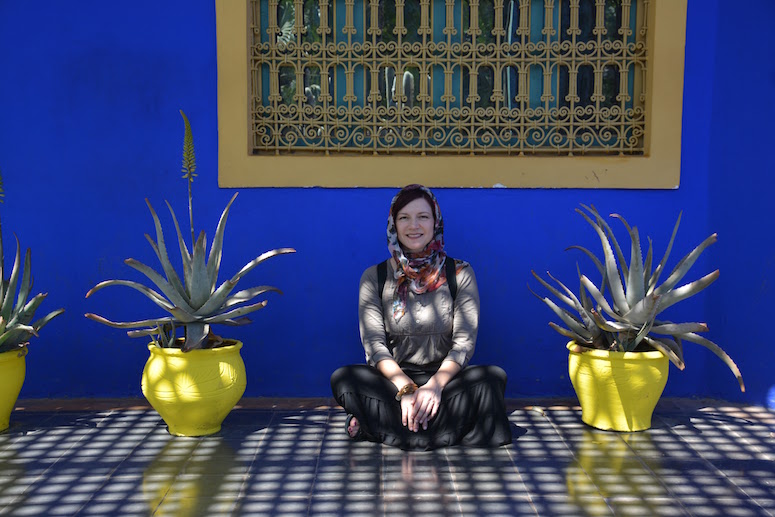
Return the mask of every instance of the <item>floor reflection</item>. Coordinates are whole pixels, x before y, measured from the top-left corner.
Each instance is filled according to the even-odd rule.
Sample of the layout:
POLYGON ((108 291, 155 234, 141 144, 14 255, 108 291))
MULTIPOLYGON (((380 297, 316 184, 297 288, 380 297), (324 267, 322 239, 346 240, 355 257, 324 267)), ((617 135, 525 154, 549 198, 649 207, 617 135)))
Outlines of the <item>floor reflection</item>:
MULTIPOLYGON (((207 441, 188 438, 172 439, 154 459, 143 472, 142 491, 150 512, 159 515, 191 516, 202 515, 204 510, 223 502, 223 493, 229 491, 226 485, 235 473, 239 479, 239 467, 233 448, 222 438, 211 438, 207 441)), ((234 500, 236 500, 242 482, 235 484, 234 500)))
POLYGON ((435 452, 420 452, 398 451, 394 454, 386 454, 384 458, 384 469, 388 474, 385 479, 385 493, 396 499, 411 498, 421 496, 428 496, 443 497, 449 494, 449 475, 446 480, 441 480, 439 474, 439 466, 446 466, 446 461, 443 456, 435 452))
POLYGON ((343 430, 344 415, 340 408, 308 403, 268 409, 263 401, 233 412, 220 434, 199 439, 171 437, 153 409, 83 410, 81 401, 70 402, 72 409, 25 410, 15 416, 16 427, 0 436, 0 515, 115 515, 128 516, 162 515, 251 516, 362 515, 439 517, 485 515, 733 515, 743 517, 775 514, 775 415, 764 408, 681 399, 661 407, 655 428, 641 433, 616 433, 594 430, 581 423, 579 409, 565 402, 513 406, 510 419, 526 431, 510 445, 495 449, 454 447, 428 452, 409 452, 368 442, 351 442, 343 430))
POLYGON ((439 482, 438 469, 436 465, 436 458, 428 458, 425 456, 410 452, 403 455, 401 459, 401 472, 402 478, 405 482, 412 490, 439 493, 443 493, 444 487, 439 482))
MULTIPOLYGON (((0 501, 6 499, 12 500, 14 489, 23 479, 26 483, 30 483, 34 480, 34 476, 27 476, 27 470, 24 465, 24 460, 17 451, 17 447, 12 444, 8 447, 2 447, 6 444, 0 441, 0 501)), ((24 504, 25 494, 23 493, 15 500, 20 504, 24 504)), ((3 504, 0 502, 0 514, 3 513, 2 508, 3 504)))
POLYGON ((581 440, 575 451, 576 460, 569 464, 565 470, 566 484, 569 497, 591 514, 599 515, 608 505, 600 496, 606 499, 625 497, 634 502, 639 507, 653 510, 652 515, 658 514, 657 508, 651 508, 648 501, 669 495, 664 487, 654 475, 654 471, 659 469, 660 465, 659 453, 649 433, 617 433, 584 429, 581 440))
POLYGON ((414 452, 395 450, 386 447, 382 449, 383 457, 382 474, 383 478, 384 512, 386 516, 422 515, 430 516, 454 515, 459 512, 459 505, 449 464, 444 451, 414 452))

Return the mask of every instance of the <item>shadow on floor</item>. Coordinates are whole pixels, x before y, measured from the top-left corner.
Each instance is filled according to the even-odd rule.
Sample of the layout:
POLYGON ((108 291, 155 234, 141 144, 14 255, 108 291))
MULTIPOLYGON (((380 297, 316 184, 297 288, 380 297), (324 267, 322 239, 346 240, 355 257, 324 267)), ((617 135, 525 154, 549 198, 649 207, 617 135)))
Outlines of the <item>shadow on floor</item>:
POLYGON ((732 515, 746 516, 775 515, 775 414, 765 409, 716 401, 664 400, 658 405, 652 430, 638 433, 616 433, 594 430, 581 422, 579 408, 564 400, 508 401, 515 443, 496 449, 449 448, 428 452, 409 452, 364 442, 350 442, 343 431, 345 414, 326 399, 244 400, 227 418, 220 433, 204 438, 171 437, 162 419, 142 401, 21 401, 12 416, 12 427, 0 436, 0 514, 15 515, 410 515, 437 516, 460 515, 732 515))

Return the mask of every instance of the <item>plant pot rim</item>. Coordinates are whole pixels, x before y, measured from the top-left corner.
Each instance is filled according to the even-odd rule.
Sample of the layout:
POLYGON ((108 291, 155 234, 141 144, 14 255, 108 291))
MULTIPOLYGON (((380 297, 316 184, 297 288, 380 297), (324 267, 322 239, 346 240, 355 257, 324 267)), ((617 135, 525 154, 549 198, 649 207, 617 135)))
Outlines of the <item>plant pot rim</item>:
POLYGON ((149 351, 153 354, 172 356, 178 356, 182 357, 194 355, 209 354, 226 354, 231 353, 236 350, 240 350, 244 344, 241 341, 233 339, 224 339, 224 342, 231 343, 231 344, 214 348, 204 349, 197 349, 184 352, 181 348, 173 347, 166 348, 160 347, 152 342, 148 344, 149 351))
POLYGON ((584 355, 595 358, 604 359, 608 359, 617 358, 629 360, 652 360, 666 358, 663 353, 657 350, 651 351, 646 351, 624 352, 594 349, 583 346, 574 341, 567 342, 566 348, 570 354, 580 355, 584 355), (575 351, 576 346, 585 349, 581 352, 575 351))
POLYGON ((0 352, 0 362, 6 362, 14 360, 17 358, 26 356, 28 354, 28 350, 27 345, 18 349, 8 350, 4 352, 0 352))

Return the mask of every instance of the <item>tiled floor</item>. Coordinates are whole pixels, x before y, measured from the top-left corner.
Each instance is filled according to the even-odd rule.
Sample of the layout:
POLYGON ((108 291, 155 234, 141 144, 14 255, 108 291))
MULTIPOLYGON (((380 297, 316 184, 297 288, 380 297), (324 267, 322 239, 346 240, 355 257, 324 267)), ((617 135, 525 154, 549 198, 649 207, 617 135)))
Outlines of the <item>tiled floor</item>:
POLYGON ((344 414, 326 400, 245 400, 229 415, 220 434, 200 439, 171 437, 158 415, 141 401, 21 401, 12 415, 11 428, 0 436, 0 515, 199 515, 208 516, 231 515, 419 515, 423 517, 458 515, 559 515, 664 515, 775 516, 775 413, 759 407, 740 406, 718 401, 666 400, 657 407, 653 429, 642 433, 620 434, 593 430, 580 421, 580 410, 564 401, 510 402, 514 444, 494 450, 457 448, 410 453, 374 444, 349 442, 343 431, 344 414))

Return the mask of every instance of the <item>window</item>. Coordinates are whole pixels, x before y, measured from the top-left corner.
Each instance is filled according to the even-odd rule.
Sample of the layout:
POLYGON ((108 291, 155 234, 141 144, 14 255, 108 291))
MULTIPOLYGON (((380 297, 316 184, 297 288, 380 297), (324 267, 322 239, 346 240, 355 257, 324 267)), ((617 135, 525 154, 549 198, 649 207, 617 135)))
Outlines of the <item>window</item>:
POLYGON ((674 0, 217 0, 219 77, 219 175, 221 186, 397 186, 414 181, 436 186, 617 187, 676 188, 679 179, 681 100, 686 2, 674 0), (241 25, 247 33, 233 29, 241 25))

